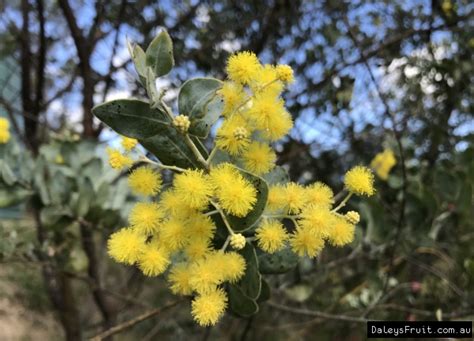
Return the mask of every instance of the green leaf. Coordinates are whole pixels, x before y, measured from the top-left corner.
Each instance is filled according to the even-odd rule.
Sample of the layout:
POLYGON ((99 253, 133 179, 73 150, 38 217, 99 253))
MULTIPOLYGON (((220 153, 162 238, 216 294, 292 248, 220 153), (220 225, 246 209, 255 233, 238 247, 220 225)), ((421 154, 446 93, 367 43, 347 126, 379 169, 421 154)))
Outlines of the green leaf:
POLYGON ((202 167, 195 157, 192 151, 186 144, 181 134, 179 134, 175 128, 171 126, 170 120, 164 112, 158 109, 150 108, 149 104, 143 101, 137 100, 115 100, 95 107, 93 111, 96 116, 110 126, 114 130, 123 135, 138 139, 141 144, 164 164, 169 165, 174 165, 184 168, 198 168, 202 167))
MULTIPOLYGON (((202 168, 202 165, 197 160, 192 151, 184 141, 183 137, 174 128, 170 128, 165 133, 153 136, 153 137, 145 139, 139 141, 144 147, 158 158, 163 164, 170 165, 174 165, 183 168, 202 168)), ((203 154, 204 158, 205 154, 203 154)))
POLYGON ((91 110, 98 118, 120 134, 137 139, 146 139, 169 130, 171 123, 165 112, 156 108, 152 109, 147 102, 135 99, 123 99, 111 101, 98 105, 91 110))
POLYGON ((190 133, 203 138, 206 138, 212 125, 217 121, 221 114, 223 109, 223 103, 221 98, 216 95, 216 91, 221 87, 222 82, 213 78, 195 78, 184 83, 180 90, 178 98, 178 106, 180 114, 189 116, 191 122, 190 133))
POLYGON ((217 149, 212 158, 211 163, 212 166, 215 166, 222 163, 226 163, 227 162, 232 163, 232 157, 226 152, 220 149, 217 149))
POLYGON ((244 294, 240 288, 234 285, 229 285, 228 288, 229 307, 232 312, 242 317, 249 317, 257 313, 259 309, 258 305, 254 299, 250 298, 244 294))
POLYGON ((244 258, 246 262, 246 269, 243 278, 239 281, 238 285, 241 290, 243 294, 253 299, 257 299, 259 297, 261 289, 261 276, 259 272, 259 268, 258 261, 255 249, 251 243, 247 243, 243 249, 238 251, 244 258))
POLYGON ((59 206, 48 206, 41 209, 40 214, 40 219, 42 223, 47 227, 52 227, 60 222, 60 220, 64 220, 69 221, 72 216, 71 212, 66 208, 59 206))
POLYGON ((289 246, 288 246, 283 249, 272 254, 266 253, 259 251, 258 253, 259 269, 262 274, 280 274, 285 273, 294 268, 298 263, 298 259, 297 255, 292 252, 289 246))
POLYGON ((136 70, 139 76, 145 77, 146 75, 146 57, 145 53, 141 47, 137 44, 133 44, 133 48, 129 47, 129 51, 134 64, 136 70))
POLYGON ((0 160, 0 174, 5 184, 9 185, 13 185, 17 180, 17 178, 9 166, 4 160, 0 160))
POLYGON ((276 166, 272 171, 262 176, 269 186, 270 185, 285 184, 289 182, 289 177, 288 173, 285 168, 284 168, 280 166, 276 166))
POLYGON ((89 178, 85 178, 79 186, 79 195, 77 205, 74 209, 75 213, 77 217, 85 217, 90 208, 90 206, 93 200, 95 195, 92 182, 89 178))
POLYGON ((257 192, 257 201, 254 206, 252 210, 244 217, 236 217, 228 214, 228 219, 232 227, 236 231, 241 232, 252 228, 261 216, 266 206, 268 195, 268 187, 266 182, 261 178, 240 168, 236 167, 249 182, 256 188, 257 192))
POLYGON ((261 291, 259 296, 257 300, 257 303, 261 303, 266 301, 270 299, 271 295, 271 290, 269 285, 266 280, 262 277, 261 280, 261 291))
POLYGON ((155 108, 160 102, 160 94, 157 89, 155 79, 154 73, 150 67, 147 67, 146 72, 146 82, 145 80, 147 93, 151 101, 151 107, 155 108))
POLYGON ((166 31, 162 31, 157 37, 155 37, 148 47, 146 51, 146 66, 151 67, 156 76, 159 77, 169 73, 174 65, 173 48, 172 40, 169 35, 166 31))

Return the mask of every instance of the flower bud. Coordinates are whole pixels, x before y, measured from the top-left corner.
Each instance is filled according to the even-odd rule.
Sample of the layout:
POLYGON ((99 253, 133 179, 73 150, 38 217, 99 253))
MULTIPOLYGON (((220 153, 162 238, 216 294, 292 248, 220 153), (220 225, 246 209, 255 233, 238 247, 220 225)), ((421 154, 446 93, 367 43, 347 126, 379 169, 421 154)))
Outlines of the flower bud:
POLYGON ((294 80, 293 72, 292 68, 288 65, 281 64, 276 66, 276 71, 278 79, 286 83, 292 83, 294 80))
POLYGON ((187 133, 188 130, 190 126, 190 121, 188 117, 184 115, 179 115, 175 117, 173 121, 173 124, 177 129, 179 131, 183 134, 187 133))
POLYGON ((360 220, 360 216, 358 212, 354 211, 348 211, 345 216, 346 220, 352 224, 357 224, 360 220))
POLYGON ((231 236, 230 243, 230 244, 234 249, 239 250, 244 248, 246 243, 246 241, 245 237, 241 234, 234 234, 231 236))

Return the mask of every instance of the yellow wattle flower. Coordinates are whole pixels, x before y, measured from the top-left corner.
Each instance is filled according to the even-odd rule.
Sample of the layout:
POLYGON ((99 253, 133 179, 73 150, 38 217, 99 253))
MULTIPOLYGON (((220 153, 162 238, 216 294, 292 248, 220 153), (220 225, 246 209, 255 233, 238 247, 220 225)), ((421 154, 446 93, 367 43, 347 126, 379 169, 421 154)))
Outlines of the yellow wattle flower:
POLYGON ((145 242, 146 238, 143 234, 139 233, 131 228, 123 228, 118 231, 112 234, 109 239, 107 243, 108 253, 114 260, 118 262, 132 265, 139 260, 139 258, 146 246, 145 242))
POLYGON ((121 169, 127 167, 127 168, 131 166, 133 164, 133 160, 129 157, 122 154, 119 150, 111 148, 107 148, 106 151, 108 153, 110 166, 115 169, 121 169))
POLYGON ((290 244, 294 252, 301 257, 307 256, 311 258, 316 257, 322 250, 324 246, 324 240, 319 234, 315 233, 313 229, 305 227, 298 227, 295 232, 291 235, 290 240, 290 244))
POLYGON ((366 167, 360 166, 356 166, 348 171, 345 175, 344 179, 344 183, 348 191, 355 194, 359 195, 372 196, 375 192, 374 185, 373 187, 374 179, 373 173, 366 167))
POLYGON ((391 169, 395 166, 397 162, 394 154, 391 149, 386 149, 382 152, 377 154, 371 162, 370 166, 375 172, 378 177, 383 180, 387 180, 391 169))
POLYGON ((229 81, 223 83, 222 87, 218 92, 222 97, 224 101, 224 108, 222 114, 224 117, 236 111, 239 106, 245 101, 246 95, 243 88, 241 84, 229 81))
POLYGON ((171 291, 176 295, 191 295, 193 290, 190 283, 191 275, 189 268, 189 263, 176 263, 171 269, 168 278, 168 283, 169 281, 171 291))
POLYGON ((136 139, 123 136, 122 135, 121 144, 125 151, 129 152, 134 148, 135 148, 138 143, 138 142, 136 139))
POLYGON ((261 175, 267 173, 274 168, 276 159, 276 155, 272 148, 266 144, 254 141, 248 147, 241 156, 244 164, 245 168, 251 172, 257 175, 261 175))
POLYGON ((333 224, 331 231, 330 230, 328 241, 334 246, 343 246, 350 243, 354 240, 355 226, 349 222, 344 218, 340 217, 336 217, 333 224))
POLYGON ((314 205, 325 206, 329 208, 334 204, 334 196, 333 192, 331 188, 325 184, 321 182, 317 182, 310 185, 305 188, 305 193, 307 205, 314 205))
POLYGON ((256 229, 255 234, 259 247, 264 251, 271 254, 284 248, 285 243, 289 236, 288 235, 285 228, 283 226, 279 221, 271 220, 266 220, 256 229))
POLYGON ((159 208, 158 204, 150 202, 138 202, 132 209, 129 216, 129 220, 131 225, 135 230, 144 234, 149 235, 157 231, 161 221, 164 216, 163 211, 159 208))
POLYGON ((327 206, 315 205, 311 205, 304 208, 300 216, 301 217, 300 224, 302 227, 307 228, 312 230, 319 236, 324 238, 329 236, 335 217, 331 212, 327 206))
POLYGON ((195 321, 202 326, 210 326, 215 325, 224 313, 227 306, 227 298, 226 294, 223 289, 218 288, 214 288, 214 289, 204 294, 201 294, 195 298, 192 302, 192 308, 191 312, 195 321))
POLYGON ((233 55, 228 59, 226 70, 230 79, 241 84, 248 84, 257 77, 258 73, 262 67, 257 57, 253 52, 244 51, 233 55))
POLYGON ((163 273, 166 269, 170 262, 168 252, 162 248, 159 248, 152 244, 147 244, 138 258, 138 265, 143 274, 150 277, 154 277, 159 275, 163 273))
POLYGON ((156 195, 159 191, 162 184, 161 174, 148 166, 143 166, 134 170, 128 177, 128 183, 133 192, 136 194, 147 196, 151 196, 156 195))
POLYGON ((184 204, 195 209, 204 209, 206 208, 213 193, 212 187, 202 170, 188 170, 183 173, 176 175, 174 181, 174 190, 184 204))

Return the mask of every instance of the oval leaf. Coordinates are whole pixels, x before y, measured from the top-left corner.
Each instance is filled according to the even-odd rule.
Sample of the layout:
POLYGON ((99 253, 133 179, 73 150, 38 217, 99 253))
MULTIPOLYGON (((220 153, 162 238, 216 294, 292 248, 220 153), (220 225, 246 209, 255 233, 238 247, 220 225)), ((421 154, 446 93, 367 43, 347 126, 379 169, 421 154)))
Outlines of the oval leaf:
POLYGON ((170 121, 164 112, 158 109, 152 109, 147 102, 135 99, 122 99, 111 101, 98 105, 92 109, 94 115, 120 134, 137 139, 146 139, 166 130, 170 125, 170 121))
POLYGON ((258 305, 254 299, 252 299, 245 295, 239 287, 233 285, 229 285, 228 287, 229 307, 231 311, 239 316, 244 317, 249 317, 257 313, 259 309, 258 305))
POLYGON ((294 268, 298 263, 298 259, 297 255, 293 253, 289 247, 285 248, 272 254, 266 253, 259 251, 258 253, 259 269, 262 274, 280 274, 285 273, 294 268))
POLYGON ((239 281, 238 285, 239 287, 245 295, 253 299, 257 299, 259 297, 261 289, 261 276, 259 272, 259 268, 258 261, 255 249, 251 243, 247 243, 243 249, 238 251, 244 258, 246 262, 246 269, 243 278, 239 281))
POLYGON ((162 31, 157 37, 155 37, 148 47, 146 51, 146 66, 151 67, 155 75, 158 77, 165 75, 170 72, 173 66, 174 66, 173 47, 172 41, 169 35, 166 31, 162 31))

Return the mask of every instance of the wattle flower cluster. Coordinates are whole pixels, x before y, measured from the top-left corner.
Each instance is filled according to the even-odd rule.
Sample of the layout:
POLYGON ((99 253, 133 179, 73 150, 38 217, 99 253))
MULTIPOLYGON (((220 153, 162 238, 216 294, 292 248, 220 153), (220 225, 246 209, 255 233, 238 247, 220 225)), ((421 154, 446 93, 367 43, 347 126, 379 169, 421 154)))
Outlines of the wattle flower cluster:
MULTIPOLYGON (((147 276, 165 275, 172 292, 177 295, 193 295, 191 314, 201 326, 214 325, 226 311, 228 299, 224 283, 238 283, 245 273, 247 265, 239 251, 252 242, 264 252, 272 254, 287 247, 300 256, 316 257, 327 243, 336 246, 346 245, 354 239, 355 224, 359 223, 359 214, 353 210, 344 214, 340 212, 352 194, 371 196, 374 192, 372 172, 367 168, 358 165, 347 173, 344 180, 347 196, 336 206, 333 191, 325 184, 318 182, 305 186, 293 182, 270 186, 265 211, 254 226, 241 233, 236 232, 228 217, 244 218, 250 213, 258 201, 259 192, 240 169, 256 175, 265 175, 275 168, 276 155, 271 144, 285 136, 292 127, 291 115, 286 111, 284 101, 280 96, 285 86, 293 81, 293 72, 288 65, 261 65, 254 53, 242 52, 229 57, 227 68, 228 78, 217 93, 224 101, 221 124, 215 136, 215 145, 203 169, 182 169, 175 166, 163 165, 142 155, 134 161, 131 155, 138 141, 123 137, 122 145, 123 151, 108 149, 111 167, 118 169, 138 164, 130 173, 128 179, 131 190, 145 199, 132 208, 129 218, 129 226, 113 233, 108 242, 109 255, 118 262, 137 266, 147 276), (161 173, 162 168, 176 172, 171 184, 164 189, 161 173), (217 152, 226 153, 230 161, 222 163, 212 162, 217 152), (226 226, 225 236, 217 236, 216 217, 226 226), (292 222, 290 229, 281 222, 285 219, 292 222)), ((173 126, 185 137, 190 126, 188 116, 178 115, 173 118, 173 126)))

